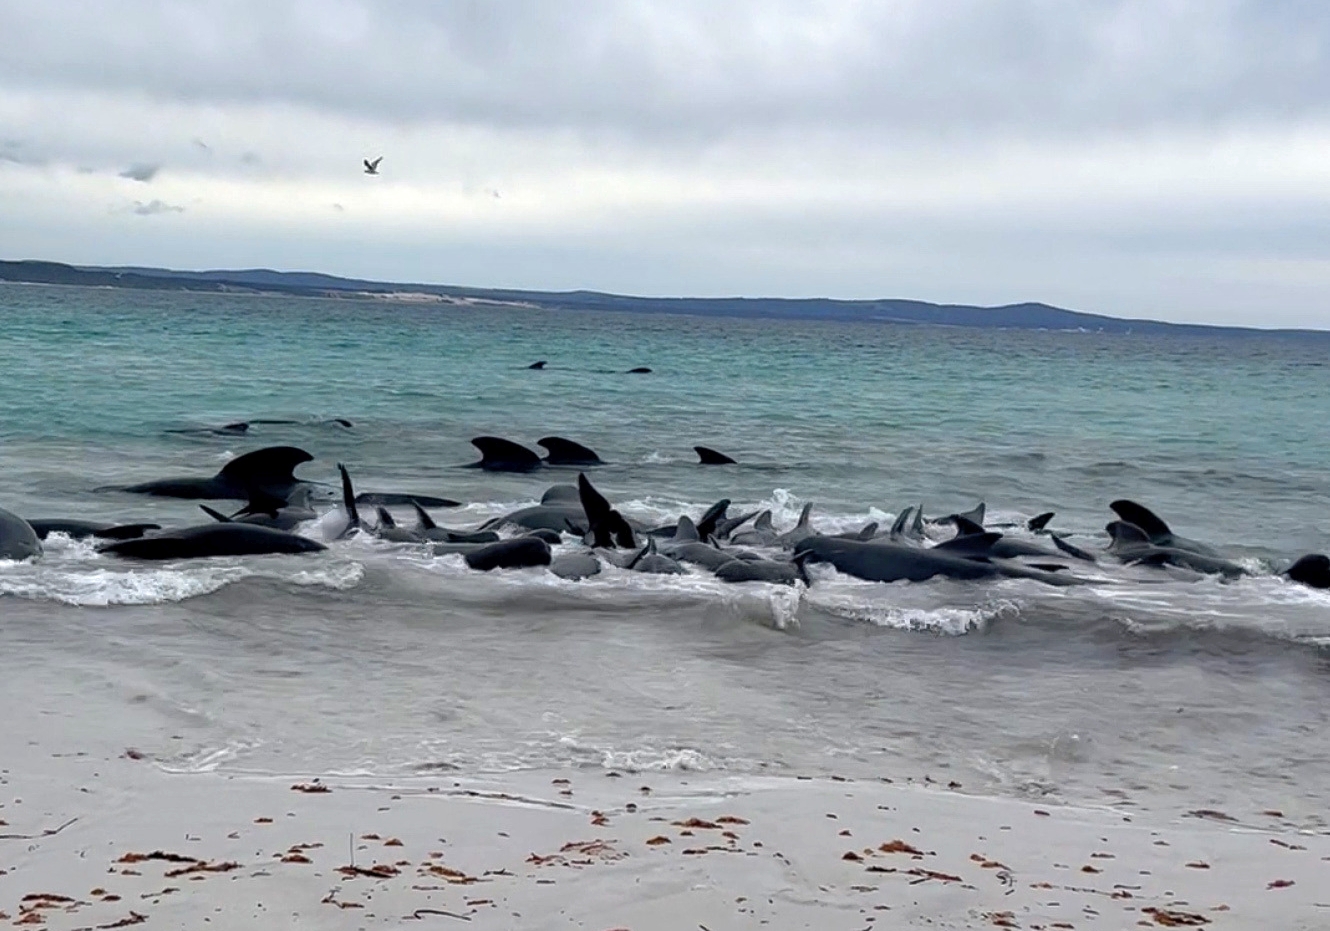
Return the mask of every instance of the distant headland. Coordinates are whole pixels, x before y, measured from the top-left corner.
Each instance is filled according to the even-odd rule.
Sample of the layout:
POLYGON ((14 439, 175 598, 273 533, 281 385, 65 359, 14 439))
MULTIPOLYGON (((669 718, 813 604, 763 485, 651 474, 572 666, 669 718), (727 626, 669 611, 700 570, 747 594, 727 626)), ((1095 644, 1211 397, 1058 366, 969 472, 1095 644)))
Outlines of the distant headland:
POLYGON ((589 291, 555 292, 477 288, 417 283, 395 283, 343 278, 320 273, 272 271, 267 269, 184 271, 145 267, 74 266, 50 261, 0 261, 0 282, 167 291, 244 293, 463 305, 522 306, 550 310, 574 310, 723 317, 872 322, 976 328, 1074 331, 1123 334, 1316 336, 1330 339, 1330 331, 1231 327, 1120 318, 1068 310, 1034 302, 989 307, 934 303, 902 299, 843 300, 824 298, 672 298, 627 296, 589 291))

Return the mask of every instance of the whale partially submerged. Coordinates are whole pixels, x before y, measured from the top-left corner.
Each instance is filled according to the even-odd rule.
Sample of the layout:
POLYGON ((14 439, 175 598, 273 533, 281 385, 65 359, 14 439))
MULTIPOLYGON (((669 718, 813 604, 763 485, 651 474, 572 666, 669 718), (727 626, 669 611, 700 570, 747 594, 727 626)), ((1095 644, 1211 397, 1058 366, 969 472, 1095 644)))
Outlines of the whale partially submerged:
POLYGON ((42 545, 34 528, 25 520, 15 514, 0 507, 0 559, 20 561, 38 557, 42 554, 42 545))
POLYGON ((100 547, 99 552, 123 557, 146 560, 169 560, 232 556, 311 553, 326 550, 323 544, 309 538, 273 528, 237 522, 217 523, 184 528, 116 542, 100 547))
POLYGON ((294 476, 294 469, 301 464, 314 460, 312 454, 295 446, 275 446, 249 452, 233 459, 214 475, 207 478, 187 477, 156 480, 116 489, 130 493, 188 499, 248 501, 259 494, 286 501, 303 481, 294 476))

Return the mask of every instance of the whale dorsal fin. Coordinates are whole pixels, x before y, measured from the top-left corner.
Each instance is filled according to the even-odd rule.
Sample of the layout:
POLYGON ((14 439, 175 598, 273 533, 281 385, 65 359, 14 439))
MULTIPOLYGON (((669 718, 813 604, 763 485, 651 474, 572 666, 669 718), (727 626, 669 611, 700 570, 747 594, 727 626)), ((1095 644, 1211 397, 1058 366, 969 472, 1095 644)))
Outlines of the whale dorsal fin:
POLYGON ((356 500, 351 478, 348 471, 342 463, 338 463, 338 469, 340 474, 343 494, 343 506, 349 518, 349 523, 344 533, 361 526, 359 513, 356 504, 356 500))
POLYGON ((379 505, 376 509, 380 525, 385 528, 394 528, 397 526, 395 520, 387 509, 379 505))
POLYGON ((312 454, 300 448, 289 446, 278 446, 260 449, 239 456, 229 462, 218 472, 218 476, 248 489, 260 489, 293 484, 298 481, 292 471, 300 464, 314 460, 312 454))
POLYGON ((1056 512, 1044 512, 1029 519, 1026 525, 1027 529, 1033 532, 1039 532, 1043 531, 1054 516, 1056 512))
POLYGON ((981 531, 979 533, 959 535, 936 545, 933 549, 964 556, 982 556, 987 554, 995 543, 1002 537, 1002 533, 981 531))
POLYGON ((422 531, 432 530, 436 528, 436 524, 430 515, 418 503, 413 500, 412 505, 417 515, 419 527, 422 531))
POLYGON ((986 511, 986 507, 985 503, 981 501, 976 507, 969 511, 954 515, 953 517, 965 518, 982 527, 986 511))
POLYGON ((796 525, 796 529, 801 529, 806 528, 809 524, 813 502, 808 502, 803 507, 796 525))
MULTIPOLYGON (((287 501, 280 497, 256 488, 251 491, 249 502, 232 516, 237 517, 253 514, 261 514, 276 517, 279 510, 287 505, 287 501)), ((307 500, 309 491, 307 486, 303 490, 307 500)))
POLYGON ((704 540, 715 533, 720 521, 725 518, 731 500, 727 498, 718 501, 709 508, 697 522, 696 527, 699 538, 704 540))
POLYGON ((754 529, 761 531, 768 531, 774 529, 772 521, 772 512, 769 510, 764 510, 757 518, 754 523, 754 529))
POLYGON ((869 541, 874 538, 879 528, 878 522, 870 522, 863 527, 857 534, 857 539, 864 541, 869 541))
POLYGON ((898 514, 889 531, 890 537, 894 539, 903 535, 907 524, 914 509, 909 505, 898 514))
POLYGON ((1149 509, 1133 501, 1126 499, 1112 501, 1110 507, 1121 520, 1140 529, 1153 542, 1173 535, 1170 527, 1149 509))
POLYGON ((495 471, 531 471, 540 467, 541 459, 534 452, 523 446, 510 440, 492 436, 475 437, 469 442, 481 452, 482 459, 475 465, 483 469, 495 471))
POLYGON ((735 460, 727 455, 710 448, 703 446, 695 446, 693 447, 699 458, 699 464, 736 464, 735 460))
POLYGON ((911 526, 911 533, 920 538, 924 537, 923 516, 923 509, 922 503, 915 508, 913 520, 911 526))
POLYGON ((673 540, 681 542, 689 542, 700 541, 702 538, 698 528, 688 516, 684 515, 679 518, 673 540))
POLYGON ((616 545, 627 548, 635 546, 634 534, 631 527, 627 522, 591 484, 584 473, 579 473, 578 480, 579 494, 583 509, 586 514, 594 547, 612 547, 616 545))
POLYGON ((967 517, 959 514, 950 516, 957 529, 957 536, 970 536, 985 533, 984 528, 967 517))
POLYGON ((216 521, 222 523, 231 523, 233 519, 206 505, 199 505, 202 510, 216 521))
POLYGON ((588 465, 601 464, 602 460, 593 450, 577 442, 556 436, 548 436, 538 440, 537 444, 548 451, 546 461, 553 465, 588 465))
POLYGON ((1150 544, 1151 540, 1147 532, 1138 526, 1123 520, 1109 522, 1105 528, 1112 541, 1113 545, 1133 545, 1137 546, 1150 544))

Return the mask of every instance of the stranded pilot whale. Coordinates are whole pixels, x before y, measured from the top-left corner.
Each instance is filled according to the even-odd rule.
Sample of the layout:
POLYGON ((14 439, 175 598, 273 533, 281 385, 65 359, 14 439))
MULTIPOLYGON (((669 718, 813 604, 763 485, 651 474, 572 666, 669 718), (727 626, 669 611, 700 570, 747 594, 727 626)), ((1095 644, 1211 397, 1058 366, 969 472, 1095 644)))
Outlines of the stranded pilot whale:
POLYGON ((188 477, 157 480, 115 489, 131 493, 190 499, 231 499, 248 501, 258 493, 286 500, 302 481, 294 476, 293 471, 297 466, 314 458, 309 452, 293 446, 277 446, 255 450, 232 459, 214 476, 207 478, 188 477))
POLYGON ((100 548, 101 553, 146 560, 170 560, 230 556, 307 553, 323 551, 327 547, 314 540, 273 528, 253 524, 227 522, 195 526, 112 543, 100 548))
POLYGON ((51 533, 60 533, 75 539, 85 539, 89 537, 111 540, 128 539, 142 536, 148 531, 160 529, 160 525, 153 523, 138 523, 114 524, 76 519, 52 518, 54 519, 31 519, 27 521, 40 539, 45 540, 51 533))

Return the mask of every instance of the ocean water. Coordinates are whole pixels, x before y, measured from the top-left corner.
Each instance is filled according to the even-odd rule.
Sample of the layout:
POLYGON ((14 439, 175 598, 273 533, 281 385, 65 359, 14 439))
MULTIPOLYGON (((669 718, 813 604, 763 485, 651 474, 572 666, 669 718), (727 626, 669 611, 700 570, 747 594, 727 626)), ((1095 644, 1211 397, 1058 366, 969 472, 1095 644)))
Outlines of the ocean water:
POLYGON ((975 792, 1163 811, 1278 808, 1315 826, 1330 801, 1330 596, 1282 580, 1274 573, 1303 552, 1330 552, 1330 338, 1171 338, 654 316, 0 285, 0 505, 28 517, 74 516, 184 524, 203 520, 194 503, 136 497, 99 488, 172 475, 210 475, 232 456, 265 445, 296 444, 316 455, 298 474, 331 482, 344 461, 362 489, 435 493, 466 502, 439 522, 464 527, 533 501, 572 471, 510 477, 469 470, 471 436, 496 433, 528 444, 551 433, 585 442, 609 462, 592 479, 629 516, 663 521, 729 496, 736 511, 769 506, 783 529, 810 500, 819 530, 851 530, 919 503, 933 516, 987 502, 989 522, 1017 522, 1043 510, 1082 547, 1102 547, 1109 500, 1130 496, 1254 571, 1234 583, 1141 569, 1088 572, 1090 585, 1055 589, 1030 580, 867 584, 819 569, 811 589, 719 583, 702 572, 664 578, 613 570, 587 582, 563 582, 542 570, 473 574, 459 560, 363 537, 334 543, 326 554, 137 565, 55 537, 39 563, 0 565, 0 696, 64 752, 133 747, 167 770, 272 773, 356 772, 391 777, 557 767, 935 780, 975 792), (302 422, 254 427, 247 438, 168 432, 266 416, 302 422), (740 466, 698 467, 694 443, 728 451, 740 466))

